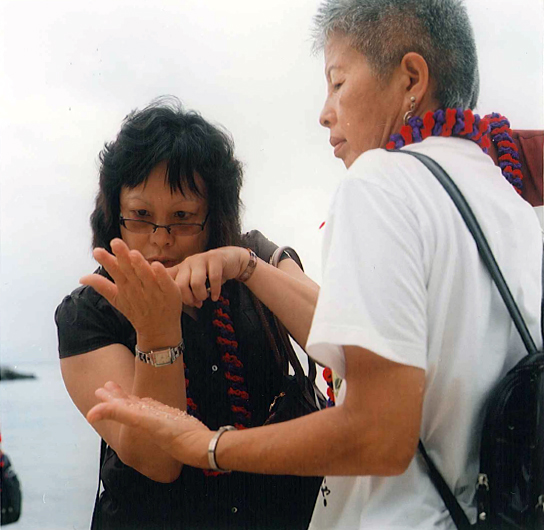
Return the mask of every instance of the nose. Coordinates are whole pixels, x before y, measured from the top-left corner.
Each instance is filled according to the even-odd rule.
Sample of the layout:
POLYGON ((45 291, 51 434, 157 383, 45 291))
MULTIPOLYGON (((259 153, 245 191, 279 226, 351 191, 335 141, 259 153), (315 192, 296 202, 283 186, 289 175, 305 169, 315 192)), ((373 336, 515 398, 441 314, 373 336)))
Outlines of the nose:
POLYGON ((162 226, 156 228, 154 232, 150 234, 150 241, 154 244, 160 247, 164 247, 172 245, 174 241, 174 236, 168 231, 166 227, 162 226))
POLYGON ((335 114, 328 97, 325 101, 324 105, 319 117, 319 121, 320 125, 327 128, 331 128, 334 122, 335 118, 335 114))

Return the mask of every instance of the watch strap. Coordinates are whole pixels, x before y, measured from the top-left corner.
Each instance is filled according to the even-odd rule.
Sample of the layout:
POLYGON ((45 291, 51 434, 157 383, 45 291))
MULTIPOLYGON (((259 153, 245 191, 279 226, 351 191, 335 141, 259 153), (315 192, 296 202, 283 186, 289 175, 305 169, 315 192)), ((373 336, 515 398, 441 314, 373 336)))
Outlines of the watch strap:
POLYGON ((138 348, 138 346, 135 347, 135 354, 138 359, 143 362, 157 367, 169 365, 174 363, 174 361, 182 355, 184 351, 184 345, 183 338, 177 346, 144 352, 138 348), (159 362, 158 357, 166 357, 166 361, 159 362), (168 353, 167 356, 164 354, 168 353))

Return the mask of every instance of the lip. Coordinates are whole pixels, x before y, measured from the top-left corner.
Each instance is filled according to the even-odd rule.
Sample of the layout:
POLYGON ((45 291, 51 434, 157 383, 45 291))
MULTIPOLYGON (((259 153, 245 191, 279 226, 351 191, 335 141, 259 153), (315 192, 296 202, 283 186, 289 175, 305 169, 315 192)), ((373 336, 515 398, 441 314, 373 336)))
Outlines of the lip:
POLYGON ((165 268, 169 268, 174 266, 178 264, 178 260, 171 259, 166 257, 158 257, 154 256, 146 259, 150 263, 157 261, 161 263, 165 268))
POLYGON ((330 143, 331 145, 334 149, 334 156, 338 157, 339 156, 339 152, 346 143, 346 140, 342 138, 335 137, 331 137, 330 139, 330 143))

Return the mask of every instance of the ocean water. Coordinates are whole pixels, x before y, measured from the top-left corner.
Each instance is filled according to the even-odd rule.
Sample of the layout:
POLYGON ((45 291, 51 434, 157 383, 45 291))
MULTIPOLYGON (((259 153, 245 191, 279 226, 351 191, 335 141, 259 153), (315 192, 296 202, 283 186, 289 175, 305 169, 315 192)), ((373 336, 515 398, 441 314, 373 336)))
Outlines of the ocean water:
POLYGON ((39 363, 17 363, 17 371, 36 374, 37 379, 0 381, 0 426, 2 437, 2 449, 8 455, 21 482, 23 496, 22 515, 18 522, 5 527, 14 530, 88 530, 97 487, 99 452, 99 437, 75 407, 67 393, 61 378, 58 360, 39 363))

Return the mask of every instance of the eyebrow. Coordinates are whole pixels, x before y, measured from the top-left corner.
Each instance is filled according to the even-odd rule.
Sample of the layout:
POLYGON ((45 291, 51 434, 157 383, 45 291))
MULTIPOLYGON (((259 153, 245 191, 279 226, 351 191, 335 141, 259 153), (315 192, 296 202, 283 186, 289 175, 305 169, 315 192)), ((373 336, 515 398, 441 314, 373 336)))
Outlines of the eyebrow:
MULTIPOLYGON (((138 200, 149 206, 153 206, 153 205, 138 194, 136 195, 127 195, 124 200, 138 200)), ((172 203, 172 206, 176 206, 182 204, 190 203, 194 204, 198 204, 200 202, 197 200, 188 198, 184 198, 184 199, 172 203)))

